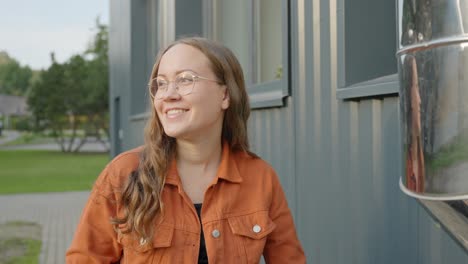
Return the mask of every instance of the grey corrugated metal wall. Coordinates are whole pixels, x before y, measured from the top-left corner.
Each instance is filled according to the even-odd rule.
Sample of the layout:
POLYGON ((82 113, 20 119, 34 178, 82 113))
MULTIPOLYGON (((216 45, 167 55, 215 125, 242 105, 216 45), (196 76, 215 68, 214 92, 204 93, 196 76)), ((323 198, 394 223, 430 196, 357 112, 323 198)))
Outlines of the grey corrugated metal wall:
MULTIPOLYGON (((285 107, 254 110, 249 121, 250 139, 253 150, 274 166, 279 175, 295 218, 298 233, 308 256, 309 263, 347 263, 364 264, 387 263, 449 264, 468 263, 468 255, 426 212, 416 201, 403 195, 397 186, 400 173, 398 107, 398 97, 394 95, 347 101, 336 98, 340 77, 340 54, 338 39, 339 27, 336 16, 344 0, 291 0, 291 96, 285 99, 285 107)), ((116 117, 121 121, 123 138, 121 150, 125 150, 142 143, 143 116, 131 112, 131 104, 142 104, 141 100, 130 95, 134 84, 142 82, 134 80, 132 67, 147 63, 137 60, 132 54, 143 45, 131 36, 144 33, 134 32, 137 28, 132 21, 145 1, 139 0, 130 4, 129 0, 111 0, 110 52, 111 68, 111 101, 113 140, 113 155, 118 152, 116 117), (116 109, 115 97, 120 97, 119 110, 116 109)))
POLYGON ((267 160, 277 169, 295 215, 298 232, 306 250, 310 263, 418 263, 422 264, 443 263, 468 263, 468 255, 426 212, 414 199, 406 197, 399 189, 398 184, 400 173, 400 157, 398 111, 398 96, 376 97, 350 101, 337 99, 336 92, 338 88, 339 70, 337 34, 337 1, 319 0, 304 1, 292 3, 292 56, 291 60, 292 74, 292 96, 288 98, 285 107, 253 111, 250 123, 250 137, 254 151, 267 160))

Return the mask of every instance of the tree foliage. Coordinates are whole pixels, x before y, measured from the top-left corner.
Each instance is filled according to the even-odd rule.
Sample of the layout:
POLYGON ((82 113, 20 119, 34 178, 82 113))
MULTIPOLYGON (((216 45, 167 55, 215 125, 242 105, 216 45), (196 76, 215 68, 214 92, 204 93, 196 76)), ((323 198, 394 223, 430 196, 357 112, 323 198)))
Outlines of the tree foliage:
POLYGON ((85 86, 87 89, 87 97, 85 101, 88 111, 88 116, 94 127, 102 129, 109 138, 108 114, 109 104, 108 93, 109 95, 109 80, 108 49, 109 37, 107 25, 100 24, 99 19, 96 19, 96 33, 93 40, 85 54, 92 56, 88 63, 88 75, 85 81, 85 86))
POLYGON ((29 66, 21 66, 18 61, 12 58, 5 52, 0 52, 0 94, 16 95, 20 96, 25 95, 29 88, 30 87, 33 74, 33 72, 29 66))
POLYGON ((97 32, 85 53, 81 55, 74 55, 66 62, 61 64, 56 62, 52 53, 52 65, 42 73, 40 79, 32 88, 28 98, 28 104, 36 119, 36 127, 50 129, 57 142, 60 144, 62 151, 71 152, 76 152, 84 145, 89 138, 93 137, 105 144, 101 137, 101 131, 109 135, 108 116, 108 41, 107 26, 100 24, 98 19, 95 24, 97 32), (78 130, 84 131, 84 134, 78 134, 78 130))

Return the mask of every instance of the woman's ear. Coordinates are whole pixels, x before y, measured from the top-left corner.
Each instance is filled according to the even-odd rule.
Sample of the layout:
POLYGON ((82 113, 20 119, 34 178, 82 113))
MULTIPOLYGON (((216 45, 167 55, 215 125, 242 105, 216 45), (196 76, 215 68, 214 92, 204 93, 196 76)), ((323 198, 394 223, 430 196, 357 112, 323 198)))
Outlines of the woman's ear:
POLYGON ((228 90, 226 86, 224 86, 223 98, 221 106, 223 110, 227 110, 225 109, 229 108, 230 103, 230 99, 228 90))

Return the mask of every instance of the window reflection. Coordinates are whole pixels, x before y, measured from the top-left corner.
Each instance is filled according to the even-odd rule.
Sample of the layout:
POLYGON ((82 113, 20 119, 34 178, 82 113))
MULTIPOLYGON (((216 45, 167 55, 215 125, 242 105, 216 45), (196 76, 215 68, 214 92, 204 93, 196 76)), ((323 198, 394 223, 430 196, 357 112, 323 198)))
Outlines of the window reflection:
POLYGON ((255 84, 262 83, 282 78, 282 44, 283 32, 282 25, 283 21, 282 16, 282 4, 281 0, 259 0, 255 1, 245 0, 218 0, 214 6, 214 38, 223 43, 231 49, 238 58, 243 68, 246 80, 248 84, 255 84))
POLYGON ((259 30, 256 35, 260 37, 257 41, 258 59, 256 80, 260 83, 282 78, 282 20, 277 18, 281 18, 281 0, 261 0, 259 8, 255 15, 257 19, 256 20, 259 30))

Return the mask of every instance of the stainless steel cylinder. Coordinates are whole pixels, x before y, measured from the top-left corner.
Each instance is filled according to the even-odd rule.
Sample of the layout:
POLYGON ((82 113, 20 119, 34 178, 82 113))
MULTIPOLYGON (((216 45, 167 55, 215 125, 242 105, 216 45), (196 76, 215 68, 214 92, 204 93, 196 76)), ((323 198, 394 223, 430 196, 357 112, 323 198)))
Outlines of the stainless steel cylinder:
POLYGON ((468 200, 468 1, 412 0, 398 0, 398 49, 397 56, 399 65, 401 138, 402 144, 402 165, 400 187, 407 194, 416 198, 434 200, 468 200))

